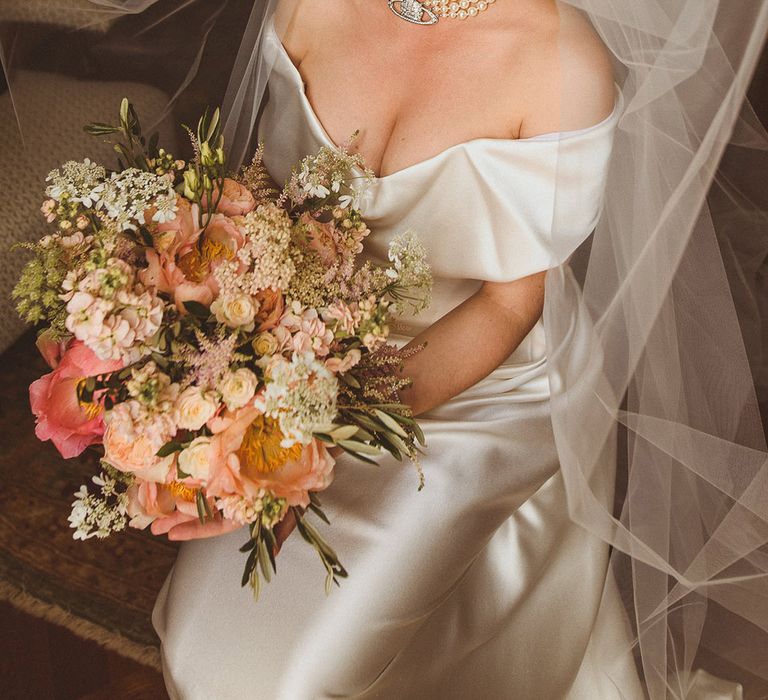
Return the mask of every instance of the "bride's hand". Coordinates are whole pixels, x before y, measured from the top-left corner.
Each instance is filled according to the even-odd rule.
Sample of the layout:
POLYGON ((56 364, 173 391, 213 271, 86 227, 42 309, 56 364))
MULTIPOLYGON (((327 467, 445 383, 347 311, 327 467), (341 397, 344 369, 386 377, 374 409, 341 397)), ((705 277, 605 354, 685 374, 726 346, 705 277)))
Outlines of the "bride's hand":
POLYGON ((151 525, 151 532, 155 535, 167 534, 169 541, 185 541, 195 539, 207 538, 225 534, 240 528, 241 524, 229 519, 224 518, 218 515, 212 520, 207 520, 204 524, 196 517, 177 511, 171 515, 154 520, 151 525))

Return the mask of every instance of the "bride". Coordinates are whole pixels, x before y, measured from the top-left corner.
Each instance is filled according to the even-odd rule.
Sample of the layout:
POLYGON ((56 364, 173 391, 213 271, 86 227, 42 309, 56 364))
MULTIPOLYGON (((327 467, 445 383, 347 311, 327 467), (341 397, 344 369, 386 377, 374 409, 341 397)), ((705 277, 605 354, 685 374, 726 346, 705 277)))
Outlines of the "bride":
MULTIPOLYGON (((766 302, 768 136, 744 97, 768 28, 765 0, 353 0, 76 0, 33 22, 30 3, 10 2, 0 13, 0 36, 9 147, 1 149, 15 214, 20 173, 33 182, 59 147, 93 157, 94 147, 59 137, 59 125, 94 121, 89 104, 111 105, 115 96, 142 94, 164 117, 173 106, 185 120, 222 87, 228 165, 235 170, 263 142, 265 164, 280 184, 303 156, 350 141, 376 175, 361 206, 371 229, 364 255, 382 262, 392 237, 411 229, 424 244, 436 283, 428 311, 395 319, 392 338, 401 346, 422 347, 404 367, 413 384, 401 396, 418 415, 427 438, 422 491, 414 469, 384 456, 374 466, 337 454, 333 484, 320 496, 333 527, 317 523, 350 574, 326 597, 320 560, 287 523, 281 528, 276 580, 263 587, 258 602, 239 583, 247 532, 222 519, 206 525, 157 520, 152 530, 184 543, 153 609, 168 693, 178 700, 312 700, 316 698, 582 700, 768 697, 768 498, 768 450, 757 396, 768 397, 766 302), (40 30, 63 15, 77 31, 40 30)), ((33 229, 38 201, 15 219, 33 229)))
MULTIPOLYGON (((711 218, 698 216, 712 171, 737 121, 740 82, 756 58, 755 45, 729 38, 743 54, 741 64, 716 40, 717 22, 735 25, 732 12, 699 19, 697 4, 684 0, 619 8, 613 0, 352 1, 284 0, 256 5, 231 79, 226 103, 228 144, 243 159, 258 141, 266 144, 265 163, 278 183, 288 178, 290 166, 322 146, 342 145, 359 129, 354 147, 376 173, 363 209, 372 230, 365 255, 381 261, 394 234, 412 228, 425 244, 435 279, 432 306, 419 317, 401 317, 392 330, 401 345, 424 347, 404 367, 413 384, 402 397, 420 417, 427 439, 422 492, 410 470, 384 456, 375 467, 338 455, 333 486, 321 498, 333 525, 327 536, 351 575, 326 597, 314 552, 282 527, 277 579, 256 602, 237 583, 244 534, 226 519, 205 525, 157 521, 152 532, 185 541, 156 603, 152 621, 161 639, 166 686, 172 698, 473 698, 568 699, 741 697, 741 687, 693 670, 696 649, 723 660, 712 668, 737 681, 744 667, 763 679, 768 671, 745 637, 740 648, 725 631, 754 615, 754 629, 768 629, 768 614, 757 603, 767 567, 754 553, 768 538, 768 516, 751 491, 764 481, 764 442, 744 351, 724 272, 706 261, 718 260, 711 218), (689 371, 701 360, 739 379, 726 389, 689 371), (721 315, 702 313, 699 300, 719 295, 721 315), (708 628, 708 595, 726 615, 708 628), (616 439, 619 424, 628 434, 624 470, 616 439), (576 265, 593 230, 589 269, 576 265), (743 416, 737 435, 731 417, 743 416)), ((755 28, 768 22, 755 8, 755 28)), ((731 215, 747 211, 729 201, 731 215)))
MULTIPOLYGON (((618 604, 611 624, 598 632, 595 622, 606 578, 608 546, 570 520, 550 418, 546 342, 542 317, 546 270, 561 264, 590 232, 600 209, 613 136, 620 113, 619 94, 605 47, 581 15, 547 0, 463 2, 461 19, 436 3, 417 11, 416 18, 441 17, 430 29, 402 19, 407 3, 329 3, 289 0, 265 24, 261 50, 272 67, 257 136, 266 144, 265 163, 278 182, 286 179, 293 164, 322 145, 342 144, 359 127, 355 148, 377 174, 364 211, 373 231, 366 254, 380 260, 396 232, 413 228, 426 245, 436 281, 432 306, 423 316, 401 319, 394 329, 402 344, 426 346, 405 364, 413 383, 402 397, 421 418, 427 439, 424 491, 418 493, 412 473, 387 457, 374 467, 338 456, 334 484, 322 499, 333 526, 329 538, 351 574, 327 599, 312 572, 319 568, 308 548, 288 539, 278 557, 278 581, 255 602, 236 584, 243 531, 185 543, 156 605, 153 620, 161 639, 166 683, 173 698, 262 698, 294 700, 331 697, 426 698, 639 698, 642 693, 632 665, 608 669, 597 652, 602 643, 629 644, 618 604), (553 196, 570 200, 568 225, 551 226, 553 196)), ((178 540, 223 533, 235 527, 226 520, 204 526, 156 521, 152 530, 178 540)), ((614 478, 607 460, 599 477, 609 493, 614 478)))

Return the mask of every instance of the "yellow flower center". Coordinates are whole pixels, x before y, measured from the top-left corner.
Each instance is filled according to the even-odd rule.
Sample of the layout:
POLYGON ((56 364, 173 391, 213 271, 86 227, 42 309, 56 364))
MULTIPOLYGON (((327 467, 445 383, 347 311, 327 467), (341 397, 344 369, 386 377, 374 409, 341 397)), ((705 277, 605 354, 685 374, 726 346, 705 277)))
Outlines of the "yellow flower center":
POLYGON ((172 481, 168 486, 169 491, 175 496, 189 502, 194 502, 196 499, 196 490, 178 481, 172 481))
MULTIPOLYGON (((92 420, 102 413, 103 408, 101 404, 94 402, 83 402, 78 399, 78 403, 80 407, 84 412, 88 420, 92 420)), ((79 394, 87 378, 85 377, 80 377, 76 383, 76 390, 79 394)))
POLYGON ((178 266, 182 271, 187 279, 194 282, 200 282, 207 276, 212 262, 222 259, 231 259, 233 255, 232 251, 223 243, 204 238, 201 251, 195 246, 191 251, 178 260, 178 266))
POLYGON ((297 444, 285 449, 281 444, 284 436, 280 429, 276 420, 265 416, 259 416, 249 425, 237 454, 240 460, 242 471, 247 472, 251 470, 256 472, 267 473, 276 471, 282 467, 289 461, 300 458, 302 446, 297 444))

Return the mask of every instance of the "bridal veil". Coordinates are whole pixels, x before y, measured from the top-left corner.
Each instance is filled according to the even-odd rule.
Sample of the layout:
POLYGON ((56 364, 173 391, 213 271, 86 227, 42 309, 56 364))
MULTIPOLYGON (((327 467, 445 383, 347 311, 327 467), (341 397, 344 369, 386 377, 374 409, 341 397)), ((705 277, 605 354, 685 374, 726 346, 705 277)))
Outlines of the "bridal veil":
MULTIPOLYGON (((692 697, 693 672, 699 668, 744 685, 747 697, 768 695, 768 452, 759 403, 768 411, 768 139, 746 95, 768 31, 768 5, 762 0, 564 0, 586 16, 612 55, 622 110, 614 142, 601 214, 595 229, 550 242, 554 252, 547 276, 544 320, 547 337, 552 419, 572 519, 612 547, 606 586, 619 591, 633 640, 626 648, 605 649, 606 665, 636 662, 651 700, 692 697), (616 472, 616 487, 606 490, 605 465, 616 472)), ((36 4, 13 0, 0 9, 0 57, 7 82, 2 127, 31 160, 43 158, 41 142, 24 138, 26 128, 42 115, 27 86, 44 69, 56 79, 108 84, 111 80, 161 85, 163 98, 146 117, 159 123, 171 112, 190 123, 203 101, 223 102, 225 133, 233 168, 249 157, 270 66, 259 51, 263 27, 277 2, 208 2, 204 0, 62 0, 46 3, 40 16, 30 16, 36 4), (52 67, 29 45, 41 26, 56 28, 48 48, 63 44, 52 67)), ((558 195, 557 178, 568 178, 568 167, 554 165, 551 207, 552 230, 568 231, 569 202, 558 195)), ((38 225, 33 212, 20 235, 32 236, 38 225)), ((0 173, 20 166, 0 153, 0 173)), ((599 615, 612 614, 607 593, 599 615)), ((89 155, 86 141, 72 158, 89 155)), ((77 125, 99 116, 81 113, 77 125)))

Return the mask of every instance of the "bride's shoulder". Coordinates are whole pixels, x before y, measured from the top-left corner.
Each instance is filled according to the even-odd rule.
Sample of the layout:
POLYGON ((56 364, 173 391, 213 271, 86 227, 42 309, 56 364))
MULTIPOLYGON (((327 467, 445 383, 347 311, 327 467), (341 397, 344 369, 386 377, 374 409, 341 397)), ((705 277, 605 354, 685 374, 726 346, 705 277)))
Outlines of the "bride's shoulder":
POLYGON ((543 62, 537 83, 537 96, 523 122, 524 132, 520 136, 527 137, 542 133, 576 130, 589 127, 605 119, 613 110, 615 102, 615 77, 610 53, 587 19, 580 12, 569 6, 560 8, 556 32, 548 33, 548 49, 540 53, 549 58, 543 62))
POLYGON ((298 64, 306 53, 313 37, 319 33, 323 34, 320 30, 328 20, 328 11, 325 3, 317 0, 280 0, 277 4, 274 14, 274 21, 276 29, 293 60, 298 64))

